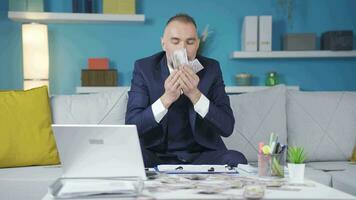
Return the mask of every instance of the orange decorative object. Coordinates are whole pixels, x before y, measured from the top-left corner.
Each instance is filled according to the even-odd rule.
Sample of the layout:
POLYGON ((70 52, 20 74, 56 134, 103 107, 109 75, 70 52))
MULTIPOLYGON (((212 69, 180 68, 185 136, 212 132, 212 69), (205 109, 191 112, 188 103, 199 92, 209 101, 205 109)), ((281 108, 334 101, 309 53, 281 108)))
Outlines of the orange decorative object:
POLYGON ((107 58, 89 58, 88 61, 88 69, 93 70, 108 70, 109 68, 109 59, 107 58))

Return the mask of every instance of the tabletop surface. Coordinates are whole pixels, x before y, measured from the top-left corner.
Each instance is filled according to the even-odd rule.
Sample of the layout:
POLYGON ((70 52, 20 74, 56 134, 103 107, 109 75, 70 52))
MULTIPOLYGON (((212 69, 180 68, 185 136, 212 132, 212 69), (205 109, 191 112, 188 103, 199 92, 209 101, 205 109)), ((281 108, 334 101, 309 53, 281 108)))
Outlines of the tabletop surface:
MULTIPOLYGON (((260 178, 252 174, 241 172, 238 174, 216 174, 174 175, 160 174, 155 179, 149 180, 144 182, 144 189, 142 193, 137 199, 245 199, 244 192, 250 186, 261 186, 265 189, 263 199, 352 199, 356 199, 354 196, 310 180, 305 180, 304 183, 291 183, 286 179, 270 179, 260 178)), ((49 193, 41 200, 50 200, 54 199, 49 193)), ((111 198, 101 198, 107 200, 111 198)))

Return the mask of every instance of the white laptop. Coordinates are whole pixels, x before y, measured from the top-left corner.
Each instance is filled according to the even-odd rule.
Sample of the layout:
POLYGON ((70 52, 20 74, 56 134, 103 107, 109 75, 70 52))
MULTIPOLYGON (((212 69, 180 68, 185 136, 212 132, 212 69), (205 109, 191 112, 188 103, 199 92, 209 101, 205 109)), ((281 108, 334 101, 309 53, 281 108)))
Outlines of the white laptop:
POLYGON ((137 130, 135 125, 52 125, 59 154, 64 174, 63 177, 79 178, 128 177, 140 177, 145 180, 146 180, 145 170, 139 141, 137 130))

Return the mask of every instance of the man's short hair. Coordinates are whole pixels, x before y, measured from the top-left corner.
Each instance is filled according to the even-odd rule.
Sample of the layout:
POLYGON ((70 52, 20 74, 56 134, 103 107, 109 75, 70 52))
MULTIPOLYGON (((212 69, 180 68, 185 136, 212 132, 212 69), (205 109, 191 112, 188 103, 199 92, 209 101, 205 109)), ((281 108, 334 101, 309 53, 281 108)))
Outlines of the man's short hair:
POLYGON ((166 24, 166 26, 170 23, 174 21, 184 22, 185 23, 190 23, 194 25, 196 29, 197 27, 195 20, 190 15, 183 13, 179 13, 169 19, 166 24))

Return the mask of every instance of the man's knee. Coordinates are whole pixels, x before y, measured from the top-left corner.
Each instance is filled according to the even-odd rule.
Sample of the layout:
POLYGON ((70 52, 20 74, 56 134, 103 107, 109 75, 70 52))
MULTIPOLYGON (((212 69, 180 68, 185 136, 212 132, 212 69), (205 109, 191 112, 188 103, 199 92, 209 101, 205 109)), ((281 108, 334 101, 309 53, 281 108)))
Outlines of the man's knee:
POLYGON ((233 150, 227 150, 221 158, 225 165, 226 164, 227 164, 231 166, 237 166, 239 164, 247 164, 247 160, 246 158, 241 152, 233 150))
POLYGON ((152 168, 158 165, 159 163, 160 165, 160 162, 157 156, 153 152, 148 150, 144 148, 140 149, 142 150, 142 155, 145 167, 148 168, 152 168))

